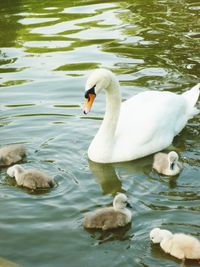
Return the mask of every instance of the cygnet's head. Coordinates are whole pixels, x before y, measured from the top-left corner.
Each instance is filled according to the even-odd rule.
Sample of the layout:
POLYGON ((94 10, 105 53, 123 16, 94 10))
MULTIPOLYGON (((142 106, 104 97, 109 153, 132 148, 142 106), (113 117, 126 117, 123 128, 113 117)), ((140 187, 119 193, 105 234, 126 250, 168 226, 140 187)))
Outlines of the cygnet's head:
POLYGON ((172 151, 168 153, 168 158, 171 170, 172 169, 173 170, 178 161, 179 156, 178 155, 175 151, 172 151))
POLYGON ((17 165, 13 165, 13 166, 8 168, 7 170, 7 174, 11 177, 15 177, 17 171, 20 172, 24 171, 23 170, 23 169, 20 165, 16 164, 17 165))
POLYGON ((169 231, 164 229, 157 228, 153 228, 155 229, 151 230, 150 235, 150 240, 154 243, 160 243, 163 239, 163 238, 167 237, 171 237, 172 235, 173 234, 169 231))
POLYGON ((113 205, 114 209, 119 210, 123 209, 127 207, 131 208, 131 206, 128 201, 128 199, 126 195, 122 193, 118 193, 115 197, 113 201, 113 205))
POLYGON ((106 69, 97 69, 91 73, 87 80, 85 90, 85 96, 86 100, 85 105, 83 110, 86 115, 90 110, 96 96, 102 89, 108 89, 111 83, 114 78, 114 74, 110 71, 106 69))

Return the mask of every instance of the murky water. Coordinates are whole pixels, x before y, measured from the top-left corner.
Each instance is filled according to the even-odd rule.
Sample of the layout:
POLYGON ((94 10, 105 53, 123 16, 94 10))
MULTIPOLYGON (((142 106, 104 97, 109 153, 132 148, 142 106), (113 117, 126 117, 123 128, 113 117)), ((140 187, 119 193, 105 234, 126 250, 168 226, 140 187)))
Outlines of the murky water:
MULTIPOLYGON (((151 246, 149 239, 149 231, 154 227, 161 227, 178 232, 182 231, 200 237, 200 175, 199 116, 194 118, 173 142, 184 163, 184 169, 180 175, 174 178, 163 177, 152 171, 152 156, 133 162, 109 165, 96 164, 87 160, 87 149, 101 122, 104 111, 104 97, 103 93, 96 101, 91 116, 84 117, 81 109, 84 99, 84 84, 87 76, 91 70, 100 67, 106 67, 115 72, 121 84, 124 100, 139 91, 148 90, 168 90, 180 93, 199 82, 200 64, 199 1, 191 0, 170 1, 164 0, 156 1, 107 1, 103 4, 100 0, 59 1, 1 0, 0 43, 0 128, 1 132, 0 141, 1 146, 12 143, 23 143, 27 146, 28 154, 23 164, 28 167, 37 167, 45 170, 57 179, 57 187, 50 191, 37 194, 15 187, 11 179, 6 176, 6 169, 0 169, 0 195, 1 199, 0 212, 0 256, 13 261, 25 267, 77 267, 81 266, 94 267, 120 266, 129 267, 179 266, 180 262, 162 252, 158 246, 151 246), (126 192, 134 208, 133 222, 130 227, 112 232, 88 232, 82 228, 82 219, 86 211, 111 204, 113 196, 118 191, 126 192)), ((197 263, 188 261, 187 266, 197 266, 197 263)))

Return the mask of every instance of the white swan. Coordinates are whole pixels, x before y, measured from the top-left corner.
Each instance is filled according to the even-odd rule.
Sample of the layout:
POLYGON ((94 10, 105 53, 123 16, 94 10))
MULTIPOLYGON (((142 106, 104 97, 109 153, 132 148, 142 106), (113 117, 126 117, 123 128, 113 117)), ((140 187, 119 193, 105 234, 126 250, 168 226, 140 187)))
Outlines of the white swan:
POLYGON ((104 69, 98 69, 91 74, 88 79, 86 85, 85 94, 86 102, 83 110, 86 115, 89 112, 96 95, 104 88, 106 95, 106 112, 102 124, 90 145, 88 151, 89 159, 96 162, 105 163, 128 161, 140 158, 164 149, 171 144, 173 139, 184 127, 189 119, 198 114, 198 110, 194 107, 198 99, 200 83, 190 90, 180 95, 171 92, 149 91, 140 93, 121 103, 120 87, 118 81, 111 71, 104 69))
POLYGON ((186 259, 195 259, 200 260, 200 241, 194 237, 190 235, 188 235, 181 233, 172 234, 170 231, 163 229, 158 228, 154 228, 150 233, 150 238, 153 243, 160 243, 160 247, 164 250, 164 252, 168 253, 173 256, 184 261, 186 259))
POLYGON ((85 217, 84 220, 83 224, 85 228, 99 228, 103 230, 114 229, 114 228, 123 227, 130 223, 132 218, 132 212, 125 207, 131 207, 129 203, 126 195, 122 193, 118 193, 115 197, 113 201, 113 207, 109 207, 98 209, 93 212, 88 213, 85 217))
POLYGON ((178 160, 179 158, 178 154, 174 151, 172 151, 168 153, 169 154, 159 152, 154 155, 153 168, 154 169, 159 173, 166 175, 171 176, 177 175, 181 171, 183 166, 182 165, 178 160))

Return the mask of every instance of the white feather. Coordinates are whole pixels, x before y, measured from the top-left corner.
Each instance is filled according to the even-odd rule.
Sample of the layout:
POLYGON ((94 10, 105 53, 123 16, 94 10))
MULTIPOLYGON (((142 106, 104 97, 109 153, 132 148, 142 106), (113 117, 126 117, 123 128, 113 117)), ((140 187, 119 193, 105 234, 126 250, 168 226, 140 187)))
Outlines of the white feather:
POLYGON ((88 79, 86 85, 86 91, 95 86, 95 93, 98 94, 101 89, 104 89, 106 94, 106 110, 103 122, 92 142, 88 150, 88 156, 93 161, 101 163, 107 163, 127 161, 137 159, 164 149, 171 144, 173 139, 185 126, 188 120, 198 111, 194 106, 197 100, 198 95, 199 85, 195 86, 191 90, 179 95, 171 92, 148 91, 137 94, 121 104, 121 99, 119 83, 112 72, 104 69, 99 69, 92 73, 88 79))
POLYGON ((200 241, 194 237, 190 235, 188 235, 181 233, 172 234, 170 231, 163 229, 158 228, 154 228, 150 233, 150 238, 153 243, 160 243, 160 247, 162 248, 164 252, 168 253, 176 258, 184 260, 185 259, 195 259, 199 260, 200 258, 200 241))

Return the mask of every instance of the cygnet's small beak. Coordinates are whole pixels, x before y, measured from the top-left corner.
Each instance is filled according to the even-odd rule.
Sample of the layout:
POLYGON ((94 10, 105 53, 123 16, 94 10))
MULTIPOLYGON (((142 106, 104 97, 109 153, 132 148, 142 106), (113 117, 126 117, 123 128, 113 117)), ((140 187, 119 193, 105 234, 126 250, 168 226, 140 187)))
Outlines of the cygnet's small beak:
POLYGON ((171 162, 170 167, 171 170, 174 170, 175 164, 175 162, 171 162))
POLYGON ((126 207, 131 208, 132 208, 132 207, 129 202, 127 202, 126 207))
POLYGON ((86 114, 90 112, 92 105, 96 96, 96 94, 90 93, 89 93, 86 99, 83 110, 84 114, 86 114))

